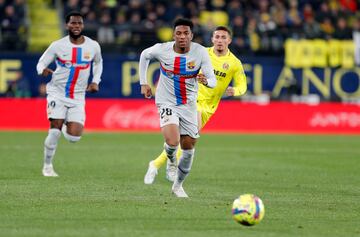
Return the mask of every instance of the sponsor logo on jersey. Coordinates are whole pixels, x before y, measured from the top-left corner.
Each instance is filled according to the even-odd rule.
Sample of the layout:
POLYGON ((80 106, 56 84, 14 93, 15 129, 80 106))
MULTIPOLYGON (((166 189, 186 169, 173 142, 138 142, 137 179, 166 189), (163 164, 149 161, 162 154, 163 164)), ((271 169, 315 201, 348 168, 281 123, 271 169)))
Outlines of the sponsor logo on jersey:
POLYGON ((66 68, 77 67, 85 67, 89 64, 87 63, 83 63, 79 64, 77 63, 73 63, 70 61, 66 61, 64 64, 64 65, 66 68))
POLYGON ((166 71, 166 74, 168 78, 173 78, 174 76, 174 74, 172 72, 168 71, 166 71))
POLYGON ((71 68, 73 64, 72 63, 71 61, 66 61, 64 65, 65 65, 66 68, 71 68))
POLYGON ((190 69, 194 69, 195 67, 195 61, 192 61, 187 63, 187 68, 190 69))
POLYGON ((225 62, 222 66, 224 70, 228 70, 229 66, 229 64, 225 62))
POLYGON ((222 79, 218 77, 224 77, 222 78, 226 77, 226 73, 225 72, 217 71, 219 70, 214 70, 214 73, 217 78, 218 79, 222 79))

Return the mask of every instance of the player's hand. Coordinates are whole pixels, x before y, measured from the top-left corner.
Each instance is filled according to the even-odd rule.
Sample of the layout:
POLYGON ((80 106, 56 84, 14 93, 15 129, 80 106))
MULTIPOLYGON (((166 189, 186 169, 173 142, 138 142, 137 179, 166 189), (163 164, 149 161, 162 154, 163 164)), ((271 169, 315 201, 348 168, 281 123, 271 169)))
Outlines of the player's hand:
POLYGON ((225 90, 227 91, 225 92, 227 96, 234 96, 235 94, 235 89, 233 87, 229 87, 225 90))
POLYGON ((197 77, 198 82, 206 86, 208 83, 207 79, 204 74, 198 74, 197 77))
POLYGON ((54 72, 52 71, 54 70, 48 69, 50 68, 45 68, 42 73, 41 75, 45 77, 46 77, 54 72))
POLYGON ((89 84, 86 90, 86 91, 91 93, 95 93, 99 91, 99 87, 98 84, 97 84, 93 82, 94 83, 89 84))
POLYGON ((152 97, 152 93, 151 88, 149 85, 141 85, 141 94, 143 94, 145 98, 149 99, 150 98, 152 97))

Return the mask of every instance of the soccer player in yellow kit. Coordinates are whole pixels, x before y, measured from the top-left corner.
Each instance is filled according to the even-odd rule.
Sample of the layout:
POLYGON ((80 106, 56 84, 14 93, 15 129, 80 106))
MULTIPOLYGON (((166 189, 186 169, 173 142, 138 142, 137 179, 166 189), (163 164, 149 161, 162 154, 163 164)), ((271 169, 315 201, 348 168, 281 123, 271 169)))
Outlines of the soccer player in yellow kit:
MULTIPOLYGON (((228 47, 231 42, 231 32, 227 27, 219 26, 213 31, 212 39, 213 47, 208 48, 208 51, 217 81, 217 86, 214 88, 208 88, 200 83, 198 85, 199 87, 197 103, 199 127, 203 128, 215 112, 224 93, 228 96, 239 96, 245 94, 247 87, 246 77, 241 63, 239 59, 231 53, 228 47), (229 84, 233 79, 233 86, 229 86, 229 84)), ((168 159, 164 150, 155 160, 150 161, 147 173, 144 178, 144 184, 152 184, 155 180, 159 168, 164 165, 168 159)), ((168 180, 173 182, 176 174, 177 166, 170 162, 167 162, 166 177, 168 180)), ((181 149, 178 149, 177 159, 180 157, 181 149)), ((205 76, 199 73, 198 77, 203 77, 205 76)))

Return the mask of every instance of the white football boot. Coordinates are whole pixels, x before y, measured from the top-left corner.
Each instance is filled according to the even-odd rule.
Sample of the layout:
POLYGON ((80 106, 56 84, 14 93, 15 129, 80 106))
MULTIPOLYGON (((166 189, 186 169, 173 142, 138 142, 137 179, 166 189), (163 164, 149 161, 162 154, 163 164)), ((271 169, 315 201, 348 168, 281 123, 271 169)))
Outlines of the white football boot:
POLYGON ((179 184, 176 182, 175 181, 172 187, 172 193, 175 194, 176 197, 183 198, 187 198, 189 197, 184 190, 181 184, 179 184))
POLYGON ((177 165, 176 162, 171 162, 170 159, 167 159, 166 175, 166 179, 171 182, 174 182, 175 180, 176 173, 177 169, 177 165))
POLYGON ((155 180, 156 175, 158 174, 158 170, 153 163, 153 161, 152 161, 150 162, 149 163, 149 164, 147 172, 145 175, 144 179, 144 183, 147 184, 153 184, 155 180))
POLYGON ((42 171, 43 176, 48 177, 58 177, 58 174, 54 171, 53 166, 51 163, 50 165, 44 164, 42 171))

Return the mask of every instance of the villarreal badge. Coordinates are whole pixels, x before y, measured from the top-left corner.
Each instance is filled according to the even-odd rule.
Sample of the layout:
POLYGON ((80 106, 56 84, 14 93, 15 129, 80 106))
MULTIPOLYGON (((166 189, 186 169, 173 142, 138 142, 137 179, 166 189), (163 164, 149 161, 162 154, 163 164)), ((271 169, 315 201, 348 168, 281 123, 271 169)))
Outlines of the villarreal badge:
POLYGON ((194 69, 195 67, 195 61, 192 61, 187 63, 187 68, 190 69, 194 69))
POLYGON ((224 70, 228 70, 229 66, 229 64, 225 62, 222 66, 224 70))

